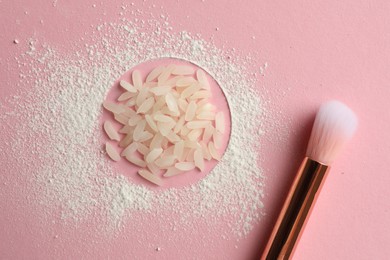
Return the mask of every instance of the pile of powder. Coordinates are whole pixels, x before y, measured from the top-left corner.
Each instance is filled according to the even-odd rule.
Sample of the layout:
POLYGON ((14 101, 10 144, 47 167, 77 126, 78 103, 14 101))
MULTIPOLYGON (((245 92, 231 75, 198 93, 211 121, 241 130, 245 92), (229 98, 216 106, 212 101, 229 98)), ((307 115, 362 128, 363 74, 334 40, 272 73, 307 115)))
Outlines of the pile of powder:
POLYGON ((104 23, 94 29, 94 45, 75 43, 74 52, 60 53, 50 46, 34 39, 29 42, 30 50, 17 60, 20 67, 19 97, 9 97, 2 108, 3 113, 0 117, 0 124, 9 134, 9 140, 0 144, 1 158, 10 157, 17 161, 19 172, 27 172, 21 177, 29 180, 28 198, 43 212, 39 217, 46 218, 58 214, 65 223, 76 225, 93 217, 97 224, 95 228, 117 233, 133 214, 146 214, 154 216, 171 212, 180 216, 175 221, 175 227, 196 228, 190 224, 194 219, 202 219, 212 227, 226 217, 230 232, 238 237, 248 234, 254 223, 260 220, 263 194, 263 175, 258 163, 260 157, 258 144, 263 130, 260 123, 264 117, 264 106, 254 86, 256 80, 246 66, 252 62, 251 57, 242 57, 234 50, 222 50, 199 37, 186 32, 174 33, 167 21, 153 20, 144 21, 135 19, 131 21, 122 20, 115 23, 104 23), (101 102, 117 77, 140 62, 161 57, 174 57, 191 61, 208 71, 219 83, 227 97, 231 111, 232 130, 229 145, 220 163, 204 179, 188 187, 155 191, 132 183, 127 178, 116 173, 112 163, 103 153, 99 120, 102 113, 101 102))

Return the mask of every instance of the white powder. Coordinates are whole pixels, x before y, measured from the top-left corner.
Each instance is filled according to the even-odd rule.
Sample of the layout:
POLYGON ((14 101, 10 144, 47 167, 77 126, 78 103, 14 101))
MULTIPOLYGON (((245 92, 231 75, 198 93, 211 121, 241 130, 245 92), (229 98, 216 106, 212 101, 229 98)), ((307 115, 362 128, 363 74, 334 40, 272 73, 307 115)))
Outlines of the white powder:
POLYGON ((92 217, 97 219, 96 229, 111 232, 120 232, 122 226, 135 212, 158 216, 170 212, 181 216, 171 225, 172 229, 197 228, 191 225, 194 219, 202 219, 212 227, 226 217, 230 232, 240 237, 251 231, 253 223, 259 221, 262 213, 263 182, 262 169, 257 165, 260 157, 258 144, 263 131, 261 123, 265 116, 264 105, 254 86, 256 79, 249 70, 252 60, 250 56, 242 57, 237 51, 220 49, 202 39, 186 32, 174 33, 166 21, 153 20, 143 21, 134 17, 134 21, 101 24, 93 31, 95 44, 74 43, 74 53, 61 53, 35 39, 29 41, 30 50, 17 60, 21 69, 19 86, 21 90, 18 97, 8 97, 0 121, 1 126, 9 136, 9 141, 0 143, 1 158, 9 157, 16 158, 18 166, 6 164, 9 169, 18 171, 31 186, 28 192, 29 203, 36 203, 41 212, 38 218, 48 218, 60 212, 63 221, 75 225, 92 217), (184 188, 173 188, 157 192, 132 183, 125 177, 117 176, 111 163, 102 152, 101 131, 98 123, 102 112, 101 103, 116 78, 132 67, 146 60, 161 57, 175 57, 191 61, 207 70, 218 82, 226 94, 232 114, 232 130, 229 145, 221 162, 200 182, 184 188), (14 125, 13 119, 20 123, 14 125))

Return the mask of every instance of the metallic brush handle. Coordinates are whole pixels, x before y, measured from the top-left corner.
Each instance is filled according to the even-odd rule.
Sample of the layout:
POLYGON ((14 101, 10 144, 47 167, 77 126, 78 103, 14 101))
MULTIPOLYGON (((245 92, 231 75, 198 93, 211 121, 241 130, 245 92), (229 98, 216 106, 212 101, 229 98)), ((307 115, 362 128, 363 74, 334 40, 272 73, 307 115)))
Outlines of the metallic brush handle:
POLYGON ((261 258, 261 260, 281 260, 290 259, 297 243, 301 235, 309 215, 317 198, 328 171, 329 167, 311 159, 306 157, 302 163, 294 180, 277 221, 261 258))

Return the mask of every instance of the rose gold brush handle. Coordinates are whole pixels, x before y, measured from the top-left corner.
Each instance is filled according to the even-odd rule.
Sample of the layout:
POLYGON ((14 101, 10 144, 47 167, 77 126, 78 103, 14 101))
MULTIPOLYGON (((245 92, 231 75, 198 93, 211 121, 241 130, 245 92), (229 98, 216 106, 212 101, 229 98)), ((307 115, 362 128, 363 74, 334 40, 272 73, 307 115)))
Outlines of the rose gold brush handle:
POLYGON ((271 260, 290 259, 297 243, 301 235, 306 222, 324 181, 329 167, 311 159, 306 157, 302 163, 294 180, 280 214, 261 258, 261 260, 271 260))

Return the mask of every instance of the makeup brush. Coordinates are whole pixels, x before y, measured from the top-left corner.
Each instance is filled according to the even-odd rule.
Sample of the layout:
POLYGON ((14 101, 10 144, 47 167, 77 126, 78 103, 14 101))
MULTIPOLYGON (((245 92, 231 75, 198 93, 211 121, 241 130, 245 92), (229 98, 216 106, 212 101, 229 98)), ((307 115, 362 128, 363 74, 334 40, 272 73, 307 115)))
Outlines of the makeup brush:
POLYGON ((261 260, 271 260, 290 259, 293 253, 311 211, 317 198, 330 166, 348 140, 353 136, 357 126, 357 118, 353 111, 344 104, 338 101, 329 101, 321 106, 316 116, 307 149, 306 156, 303 161, 294 180, 277 221, 261 258, 261 260))

